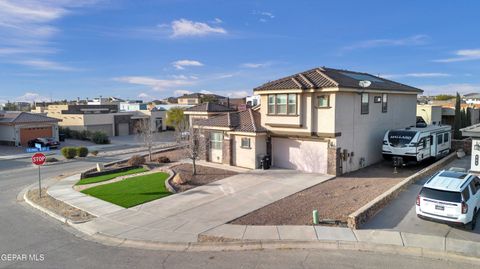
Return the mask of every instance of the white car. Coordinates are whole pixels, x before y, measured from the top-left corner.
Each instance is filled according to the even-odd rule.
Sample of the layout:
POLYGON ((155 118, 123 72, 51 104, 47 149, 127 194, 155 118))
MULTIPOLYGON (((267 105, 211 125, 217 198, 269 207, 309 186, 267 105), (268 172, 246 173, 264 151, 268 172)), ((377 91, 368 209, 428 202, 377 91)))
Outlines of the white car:
POLYGON ((465 225, 470 229, 475 229, 477 214, 480 208, 480 179, 475 175, 463 172, 455 171, 448 171, 442 170, 429 179, 425 184, 417 197, 416 204, 416 213, 418 217, 425 219, 442 222, 465 225))

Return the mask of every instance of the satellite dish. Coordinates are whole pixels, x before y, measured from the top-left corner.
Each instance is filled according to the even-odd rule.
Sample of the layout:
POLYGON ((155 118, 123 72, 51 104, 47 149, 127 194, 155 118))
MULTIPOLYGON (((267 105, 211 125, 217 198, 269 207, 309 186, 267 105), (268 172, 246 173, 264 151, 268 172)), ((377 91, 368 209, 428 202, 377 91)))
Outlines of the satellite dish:
POLYGON ((361 80, 363 81, 359 81, 359 86, 363 88, 366 88, 370 86, 371 85, 371 81, 365 80, 361 80))

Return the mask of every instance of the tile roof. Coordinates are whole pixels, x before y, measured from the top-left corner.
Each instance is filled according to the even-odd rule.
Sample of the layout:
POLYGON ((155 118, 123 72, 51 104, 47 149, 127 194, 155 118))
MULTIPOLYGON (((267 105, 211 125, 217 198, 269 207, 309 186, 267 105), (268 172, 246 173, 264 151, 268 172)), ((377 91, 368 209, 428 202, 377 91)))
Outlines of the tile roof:
POLYGON ((234 109, 217 103, 207 102, 185 109, 187 110, 184 111, 201 112, 225 112, 234 111, 234 109))
POLYGON ((40 114, 24 112, 8 112, 6 113, 2 113, 0 117, 0 124, 4 123, 7 124, 31 123, 36 123, 41 122, 39 123, 54 122, 58 122, 61 120, 54 118, 50 117, 40 114))
POLYGON ((268 130, 261 126, 260 122, 261 120, 260 113, 251 109, 246 109, 248 110, 237 112, 230 112, 226 114, 218 116, 213 117, 208 119, 196 121, 195 125, 206 127, 220 127, 229 128, 233 131, 244 132, 251 132, 256 133, 261 132, 265 132, 268 130))
POLYGON ((344 87, 358 89, 364 89, 359 86, 359 82, 366 79, 372 83, 367 87, 368 89, 404 91, 422 93, 423 90, 383 78, 366 73, 357 72, 323 67, 319 67, 266 83, 253 89, 255 91, 297 89, 316 89, 330 87, 344 87))
POLYGON ((226 97, 215 94, 199 93, 193 93, 189 94, 185 94, 181 96, 177 97, 178 98, 200 98, 208 96, 210 97, 214 97, 218 99, 223 99, 226 97))

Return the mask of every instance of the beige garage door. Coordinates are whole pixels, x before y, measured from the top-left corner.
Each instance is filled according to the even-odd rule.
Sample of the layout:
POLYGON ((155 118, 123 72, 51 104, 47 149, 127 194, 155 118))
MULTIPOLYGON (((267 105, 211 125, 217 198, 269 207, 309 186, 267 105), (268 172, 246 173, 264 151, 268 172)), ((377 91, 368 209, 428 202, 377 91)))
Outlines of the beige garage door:
POLYGON ((327 169, 327 144, 326 142, 299 140, 284 138, 272 138, 272 165, 275 167, 299 170, 307 172, 320 173, 326 173, 327 169))
POLYGON ((46 127, 42 127, 22 128, 20 130, 20 141, 21 145, 26 146, 28 142, 29 141, 37 138, 46 137, 52 137, 52 128, 53 127, 50 126, 46 127))

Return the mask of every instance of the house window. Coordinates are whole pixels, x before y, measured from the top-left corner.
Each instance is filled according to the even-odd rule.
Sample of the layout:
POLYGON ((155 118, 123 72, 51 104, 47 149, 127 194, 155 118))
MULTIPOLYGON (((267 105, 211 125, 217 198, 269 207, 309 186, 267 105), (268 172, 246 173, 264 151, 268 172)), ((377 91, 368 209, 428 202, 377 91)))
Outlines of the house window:
POLYGON ((297 98, 296 94, 288 94, 288 114, 291 115, 295 115, 297 111, 295 110, 297 109, 296 104, 296 98, 297 98))
POLYGON ((297 95, 295 94, 279 94, 275 95, 268 95, 268 114, 273 115, 296 115, 297 113, 297 95))
POLYGON ((250 138, 247 138, 245 137, 241 139, 241 148, 249 149, 251 148, 250 143, 251 142, 250 138))
POLYGON ((278 94, 276 100, 276 113, 279 114, 287 114, 287 94, 278 94))
POLYGON ((388 95, 386 94, 382 94, 382 112, 385 113, 387 112, 388 108, 388 95))
POLYGON ((275 114, 275 95, 268 95, 268 114, 275 114))
POLYGON ((222 145, 223 135, 221 132, 212 132, 210 137, 211 149, 221 150, 222 149, 222 145))
POLYGON ((444 142, 444 143, 448 142, 449 138, 449 134, 447 133, 444 134, 444 140, 443 138, 444 142))
POLYGON ((329 106, 329 95, 320 95, 322 96, 317 96, 317 107, 322 108, 328 108, 329 106))
POLYGON ((369 112, 369 94, 367 93, 362 93, 361 96, 361 114, 368 114, 369 112))

